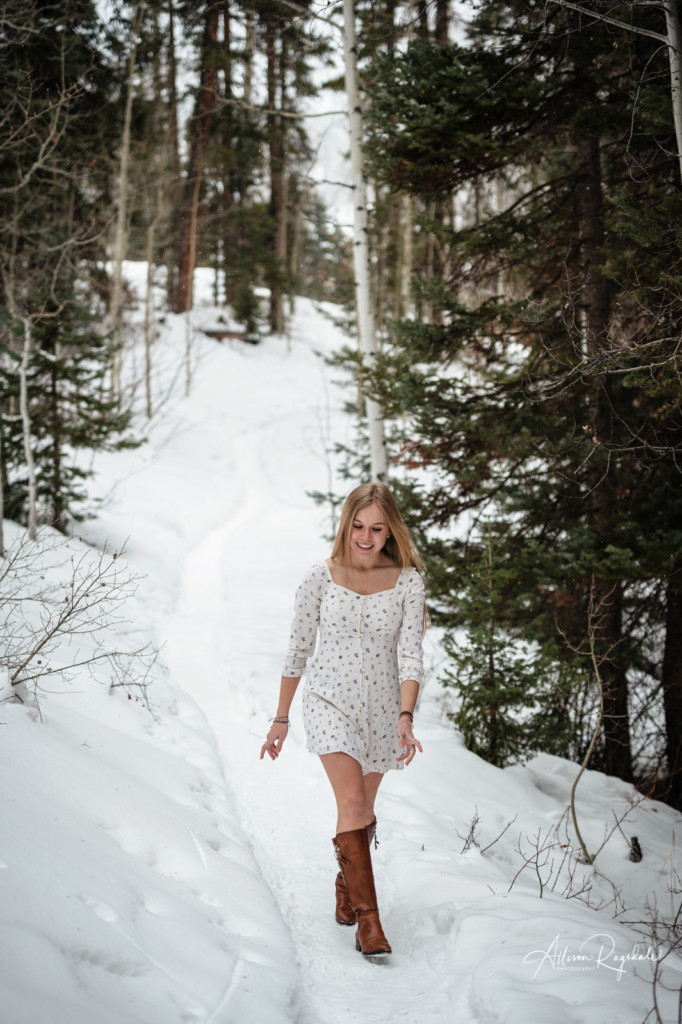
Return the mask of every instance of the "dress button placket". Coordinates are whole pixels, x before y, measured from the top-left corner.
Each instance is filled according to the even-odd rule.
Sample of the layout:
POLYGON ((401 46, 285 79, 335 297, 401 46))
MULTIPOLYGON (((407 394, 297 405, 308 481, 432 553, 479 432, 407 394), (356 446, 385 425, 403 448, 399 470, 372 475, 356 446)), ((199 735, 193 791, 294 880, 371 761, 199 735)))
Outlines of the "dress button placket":
MULTIPOLYGON (((365 668, 365 640, 364 636, 365 616, 365 610, 367 598, 364 595, 361 602, 360 611, 359 636, 361 653, 361 704, 364 700, 366 710, 368 706, 368 699, 367 680, 365 668)), ((358 730, 362 736, 363 740, 367 742, 366 723, 366 715, 360 715, 358 719, 358 730)))

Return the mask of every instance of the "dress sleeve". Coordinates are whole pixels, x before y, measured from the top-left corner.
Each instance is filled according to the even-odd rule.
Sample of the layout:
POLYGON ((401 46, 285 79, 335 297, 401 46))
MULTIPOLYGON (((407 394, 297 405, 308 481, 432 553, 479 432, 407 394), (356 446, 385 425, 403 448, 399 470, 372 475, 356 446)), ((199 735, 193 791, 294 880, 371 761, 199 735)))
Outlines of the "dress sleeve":
POLYGON ((402 619, 399 634, 400 683, 406 680, 415 680, 421 685, 423 677, 423 652, 422 647, 425 588, 421 576, 417 570, 413 569, 403 595, 402 619))
POLYGON ((315 563, 307 573, 296 591, 293 620, 291 626, 288 651, 282 673, 286 677, 300 677, 315 647, 320 611, 320 605, 327 583, 323 563, 315 563))

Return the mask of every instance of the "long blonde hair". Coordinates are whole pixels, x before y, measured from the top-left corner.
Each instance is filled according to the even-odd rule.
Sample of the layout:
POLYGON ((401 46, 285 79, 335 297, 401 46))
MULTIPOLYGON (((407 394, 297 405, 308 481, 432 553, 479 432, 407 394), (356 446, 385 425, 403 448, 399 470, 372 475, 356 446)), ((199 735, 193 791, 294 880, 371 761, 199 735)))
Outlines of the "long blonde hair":
POLYGON ((415 567, 423 576, 424 566, 417 552, 410 532, 405 524, 393 494, 385 484, 377 483, 368 483, 360 485, 350 492, 344 504, 331 558, 342 564, 349 564, 350 543, 353 521, 361 509, 376 503, 385 515, 389 533, 383 549, 387 556, 402 568, 415 567))

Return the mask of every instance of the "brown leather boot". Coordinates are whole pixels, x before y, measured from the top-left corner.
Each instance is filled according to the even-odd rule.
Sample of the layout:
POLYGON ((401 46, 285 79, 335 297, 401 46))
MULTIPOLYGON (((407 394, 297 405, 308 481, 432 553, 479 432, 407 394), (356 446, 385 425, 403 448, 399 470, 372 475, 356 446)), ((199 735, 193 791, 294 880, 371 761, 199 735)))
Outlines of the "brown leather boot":
POLYGON ((379 918, 367 829, 365 828, 339 833, 333 840, 335 851, 344 879, 352 908, 356 915, 358 926, 356 934, 356 949, 367 956, 391 953, 391 948, 384 935, 379 918))
MULTIPOLYGON (((351 905, 343 875, 340 870, 336 877, 335 891, 336 895, 336 905, 335 918, 338 924, 351 926, 356 923, 356 915, 351 905)), ((372 822, 366 826, 370 849, 375 836, 377 822, 375 817, 372 822)))

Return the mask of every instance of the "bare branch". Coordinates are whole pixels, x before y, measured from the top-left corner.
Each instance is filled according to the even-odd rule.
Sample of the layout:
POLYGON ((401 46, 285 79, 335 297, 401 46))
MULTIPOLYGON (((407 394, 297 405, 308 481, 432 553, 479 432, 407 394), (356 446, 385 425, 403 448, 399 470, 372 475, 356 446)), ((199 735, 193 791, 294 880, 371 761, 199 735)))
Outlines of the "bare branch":
POLYGON ((607 15, 586 8, 579 4, 572 3, 567 0, 547 0, 547 2, 556 3, 564 7, 574 10, 598 21, 602 21, 615 26, 629 32, 653 38, 667 45, 670 43, 667 35, 626 23, 607 15))

